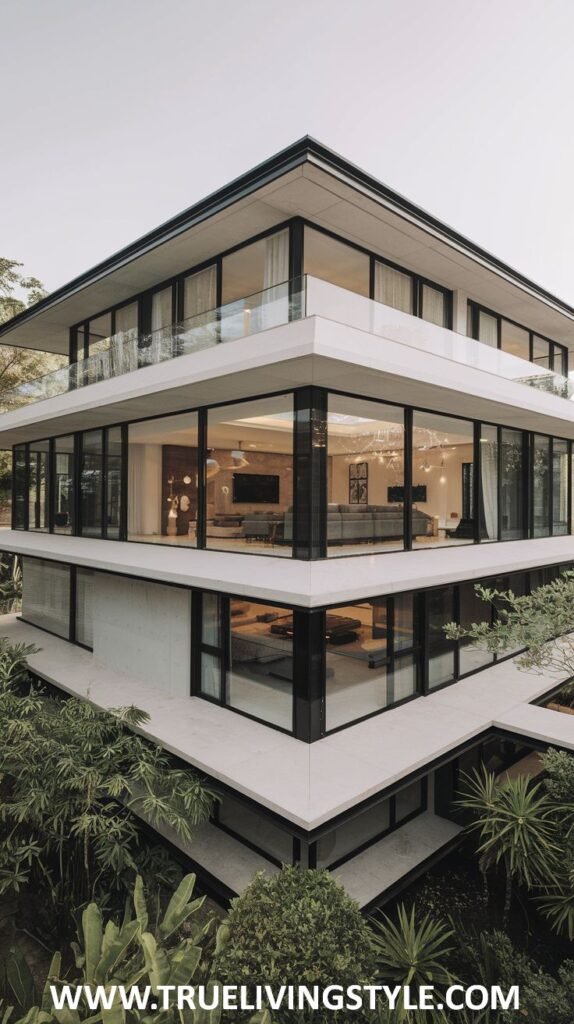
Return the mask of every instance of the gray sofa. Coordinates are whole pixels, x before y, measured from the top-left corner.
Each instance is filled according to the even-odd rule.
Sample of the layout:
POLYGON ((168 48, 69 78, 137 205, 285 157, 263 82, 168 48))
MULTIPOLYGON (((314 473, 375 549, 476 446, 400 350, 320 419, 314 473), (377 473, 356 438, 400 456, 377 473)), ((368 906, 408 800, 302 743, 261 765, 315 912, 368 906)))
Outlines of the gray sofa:
MULTIPOLYGON (((327 538, 329 543, 336 544, 374 542, 400 538, 404 535, 403 512, 402 506, 354 505, 336 503, 327 505, 327 538)), ((413 536, 427 535, 433 518, 419 510, 413 508, 413 536)), ((292 510, 290 507, 285 514, 284 525, 284 540, 287 544, 293 540, 293 521, 292 510)))

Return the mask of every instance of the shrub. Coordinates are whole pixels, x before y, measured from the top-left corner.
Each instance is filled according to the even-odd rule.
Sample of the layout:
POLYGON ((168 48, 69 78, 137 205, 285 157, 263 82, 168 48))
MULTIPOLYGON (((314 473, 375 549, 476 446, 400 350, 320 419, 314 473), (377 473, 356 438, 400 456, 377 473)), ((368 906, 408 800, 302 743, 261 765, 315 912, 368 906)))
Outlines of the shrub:
MULTIPOLYGON (((259 873, 241 896, 233 901, 228 919, 220 932, 219 947, 214 964, 214 974, 223 984, 268 984, 272 986, 295 984, 324 987, 330 984, 349 985, 373 982, 374 961, 369 928, 357 905, 325 870, 306 870, 285 866, 278 875, 271 878, 259 873)), ((273 1019, 283 1022, 310 1020, 332 1024, 345 1016, 331 1010, 290 1013, 282 1010, 281 1016, 273 1019)), ((358 1014, 352 1014, 355 1021, 360 1019, 358 1014)))

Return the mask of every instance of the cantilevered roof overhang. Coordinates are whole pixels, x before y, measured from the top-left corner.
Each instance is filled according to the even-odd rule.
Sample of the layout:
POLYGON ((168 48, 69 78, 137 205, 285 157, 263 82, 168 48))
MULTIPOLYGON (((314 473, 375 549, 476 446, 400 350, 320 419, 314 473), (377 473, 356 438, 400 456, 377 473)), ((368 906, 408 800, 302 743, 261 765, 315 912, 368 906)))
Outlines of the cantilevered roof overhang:
POLYGON ((472 298, 574 349, 574 308, 535 283, 312 138, 305 137, 77 277, 0 327, 0 342, 55 352, 67 352, 69 327, 197 265, 294 216, 304 217, 451 289, 460 289, 472 298))

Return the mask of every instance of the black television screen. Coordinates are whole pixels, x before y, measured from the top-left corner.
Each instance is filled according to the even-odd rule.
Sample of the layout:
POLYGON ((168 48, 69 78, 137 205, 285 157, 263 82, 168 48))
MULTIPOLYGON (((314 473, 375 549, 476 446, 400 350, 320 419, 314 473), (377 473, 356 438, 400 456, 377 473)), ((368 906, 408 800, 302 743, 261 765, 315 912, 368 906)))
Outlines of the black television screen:
MULTIPOLYGON (((400 503, 404 502, 404 487, 397 486, 395 487, 388 487, 387 499, 389 503, 400 503)), ((427 489, 426 485, 413 485, 412 490, 412 499, 413 503, 418 502, 427 502, 427 489)))
POLYGON ((279 475, 233 473, 233 503, 279 504, 279 475))

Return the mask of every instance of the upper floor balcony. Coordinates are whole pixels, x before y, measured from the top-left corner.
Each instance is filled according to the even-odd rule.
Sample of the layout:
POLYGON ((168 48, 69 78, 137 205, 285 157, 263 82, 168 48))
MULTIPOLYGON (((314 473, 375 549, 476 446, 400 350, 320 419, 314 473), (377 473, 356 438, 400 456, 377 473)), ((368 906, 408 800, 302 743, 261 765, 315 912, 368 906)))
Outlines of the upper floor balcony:
MULTIPOLYGON (((405 356, 412 357, 417 351, 447 360, 453 369, 460 367, 460 387, 464 391, 469 381, 464 372, 471 369, 569 401, 574 397, 574 380, 539 365, 455 331, 421 319, 385 304, 310 275, 281 283, 154 331, 142 334, 135 329, 119 332, 98 342, 96 351, 88 357, 0 394, 0 411, 5 414, 33 404, 161 364, 259 334, 296 321, 316 316, 406 348, 405 356)), ((370 359, 357 345, 355 336, 352 347, 353 358, 359 364, 370 359)), ((529 404, 525 391, 524 402, 529 404)))

